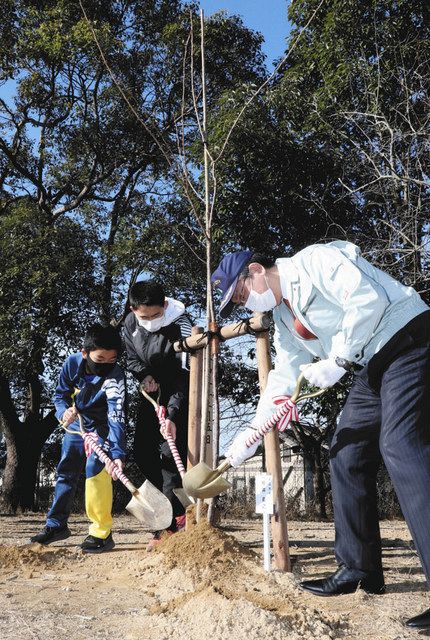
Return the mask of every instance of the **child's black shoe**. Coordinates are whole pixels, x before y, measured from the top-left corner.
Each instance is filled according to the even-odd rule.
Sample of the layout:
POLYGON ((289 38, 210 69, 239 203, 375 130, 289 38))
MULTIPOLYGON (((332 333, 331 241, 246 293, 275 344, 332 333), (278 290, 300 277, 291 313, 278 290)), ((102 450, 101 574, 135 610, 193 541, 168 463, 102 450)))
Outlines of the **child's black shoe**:
POLYGON ((80 547, 84 553, 100 553, 112 550, 116 546, 112 536, 111 532, 106 539, 99 538, 91 535, 88 535, 80 546, 80 547))
POLYGON ((56 541, 60 541, 66 539, 71 536, 71 532, 67 525, 60 527, 51 527, 46 525, 42 531, 34 536, 30 538, 31 543, 38 543, 46 545, 56 541))

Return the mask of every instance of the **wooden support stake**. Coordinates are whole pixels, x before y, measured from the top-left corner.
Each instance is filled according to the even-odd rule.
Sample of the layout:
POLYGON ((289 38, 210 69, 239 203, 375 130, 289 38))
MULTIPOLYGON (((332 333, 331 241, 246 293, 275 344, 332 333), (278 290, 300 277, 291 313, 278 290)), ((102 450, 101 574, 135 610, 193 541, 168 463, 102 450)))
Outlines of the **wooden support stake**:
MULTIPOLYGON (((287 572, 291 572, 291 566, 289 553, 288 532, 283 484, 283 480, 278 432, 275 427, 264 438, 267 471, 272 475, 274 504, 274 513, 271 519, 274 561, 277 569, 287 572)), ((260 392, 261 394, 266 387, 268 375, 272 367, 270 352, 270 345, 268 332, 256 334, 256 347, 260 392)))
MULTIPOLYGON (((199 350, 190 353, 189 405, 188 430, 188 445, 187 470, 199 462, 200 458, 200 438, 201 416, 201 392, 202 370, 202 360, 203 352, 199 350)), ((203 333, 203 328, 193 326, 191 335, 194 339, 203 333)))
MULTIPOLYGON (((189 469, 200 461, 201 435, 202 389, 203 355, 203 351, 199 350, 190 353, 189 405, 188 428, 188 442, 187 469, 189 469)), ((201 503, 186 511, 186 531, 192 526, 200 516, 202 508, 201 503)), ((203 333, 203 327, 192 326, 191 338, 196 339, 203 333)))
MULTIPOLYGON (((209 322, 209 330, 215 334, 211 340, 210 347, 211 356, 210 357, 211 368, 210 372, 209 403, 209 419, 207 437, 207 444, 210 440, 210 466, 215 469, 218 464, 219 450, 220 424, 218 386, 218 359, 220 348, 218 335, 219 325, 215 322, 209 322)), ((210 524, 213 525, 219 520, 219 514, 216 507, 217 503, 217 499, 210 499, 207 517, 210 524)))

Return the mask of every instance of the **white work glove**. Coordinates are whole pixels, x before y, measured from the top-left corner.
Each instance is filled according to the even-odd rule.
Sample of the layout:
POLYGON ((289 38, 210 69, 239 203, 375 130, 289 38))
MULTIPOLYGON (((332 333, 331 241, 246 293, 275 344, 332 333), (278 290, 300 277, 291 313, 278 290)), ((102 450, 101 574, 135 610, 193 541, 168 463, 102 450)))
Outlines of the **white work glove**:
POLYGON ((334 358, 328 358, 309 365, 301 365, 299 370, 303 371, 305 379, 312 385, 322 388, 331 387, 339 381, 346 373, 345 369, 337 365, 334 358))
POLYGON ((249 447, 246 446, 245 441, 252 435, 256 433, 256 430, 249 427, 240 432, 239 432, 225 453, 226 458, 230 461, 231 465, 236 468, 255 453, 258 447, 261 442, 261 438, 254 444, 249 447))

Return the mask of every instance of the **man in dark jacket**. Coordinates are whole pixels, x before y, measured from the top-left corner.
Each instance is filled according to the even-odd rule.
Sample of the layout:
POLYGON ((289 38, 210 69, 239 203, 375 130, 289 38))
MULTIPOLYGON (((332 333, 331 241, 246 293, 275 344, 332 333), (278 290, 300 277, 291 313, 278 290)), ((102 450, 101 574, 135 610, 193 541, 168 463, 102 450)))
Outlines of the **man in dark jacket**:
MULTIPOLYGON (((185 465, 187 446, 188 398, 189 375, 187 365, 186 354, 175 354, 172 343, 191 335, 191 322, 185 314, 185 308, 182 303, 171 298, 166 298, 163 287, 151 280, 134 283, 130 292, 130 308, 132 312, 127 316, 124 326, 124 336, 127 352, 127 368, 138 381, 142 383, 146 392, 152 394, 159 404, 165 406, 167 411, 165 429, 160 430, 158 419, 152 403, 141 397, 138 412, 134 442, 134 458, 144 476, 165 494, 171 502, 174 516, 168 532, 173 533, 184 525, 184 508, 172 490, 181 486, 181 480, 165 437, 170 434, 175 441, 180 455, 185 465)), ((155 532, 154 537, 147 546, 149 551, 159 542, 161 532, 155 532)))

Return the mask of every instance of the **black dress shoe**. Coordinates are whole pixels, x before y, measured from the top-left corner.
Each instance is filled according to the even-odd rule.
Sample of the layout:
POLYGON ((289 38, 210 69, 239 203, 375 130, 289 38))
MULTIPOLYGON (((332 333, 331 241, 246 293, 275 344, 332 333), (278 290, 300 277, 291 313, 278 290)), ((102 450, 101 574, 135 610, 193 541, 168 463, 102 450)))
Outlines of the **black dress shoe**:
POLYGON ((430 629, 430 609, 426 609, 423 613, 409 619, 405 623, 405 625, 411 628, 416 629, 430 629))
POLYGON ((355 569, 350 569, 342 564, 336 572, 327 578, 323 579, 305 581, 300 583, 301 588, 320 596, 327 596, 354 593, 359 587, 368 593, 377 594, 381 594, 385 592, 385 586, 382 571, 367 572, 355 569))

